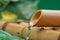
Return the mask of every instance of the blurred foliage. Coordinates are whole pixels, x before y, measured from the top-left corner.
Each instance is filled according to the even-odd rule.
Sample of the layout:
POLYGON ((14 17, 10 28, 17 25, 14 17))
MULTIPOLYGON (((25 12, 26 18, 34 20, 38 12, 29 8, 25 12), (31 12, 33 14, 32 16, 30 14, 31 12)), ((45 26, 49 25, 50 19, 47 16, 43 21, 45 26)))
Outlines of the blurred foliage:
POLYGON ((14 13, 6 11, 2 12, 1 11, 2 20, 5 21, 13 21, 17 19, 17 17, 14 13))
POLYGON ((31 17, 33 13, 37 10, 37 6, 39 2, 39 0, 21 0, 18 2, 10 2, 9 5, 3 10, 7 10, 15 13, 18 17, 18 19, 21 19, 30 20, 31 17))
POLYGON ((10 34, 4 31, 0 30, 0 40, 25 40, 23 39, 18 37, 13 35, 13 36, 10 34))

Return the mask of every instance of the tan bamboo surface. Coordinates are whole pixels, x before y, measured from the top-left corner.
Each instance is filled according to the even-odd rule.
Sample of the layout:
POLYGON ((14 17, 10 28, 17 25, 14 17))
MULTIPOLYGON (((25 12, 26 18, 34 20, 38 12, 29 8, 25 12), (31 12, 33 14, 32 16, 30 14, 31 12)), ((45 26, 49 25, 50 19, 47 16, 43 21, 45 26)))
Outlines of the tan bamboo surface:
POLYGON ((60 10, 46 10, 42 9, 37 11, 33 14, 33 15, 30 21, 30 24, 33 25, 40 27, 42 26, 42 27, 46 26, 45 27, 49 26, 47 27, 53 27, 51 26, 56 27, 60 27, 60 10))
MULTIPOLYGON (((60 33, 59 31, 49 30, 40 30, 39 27, 32 27, 32 29, 29 36, 30 38, 30 40, 58 40, 58 35, 59 37, 60 33)), ((29 33, 29 30, 25 27, 28 27, 28 23, 23 22, 19 24, 14 23, 10 23, 6 26, 6 30, 5 31, 12 34, 16 35, 20 37, 26 38, 28 33, 29 33)), ((3 21, 0 21, 0 29, 2 29, 2 25, 6 22, 3 21)))

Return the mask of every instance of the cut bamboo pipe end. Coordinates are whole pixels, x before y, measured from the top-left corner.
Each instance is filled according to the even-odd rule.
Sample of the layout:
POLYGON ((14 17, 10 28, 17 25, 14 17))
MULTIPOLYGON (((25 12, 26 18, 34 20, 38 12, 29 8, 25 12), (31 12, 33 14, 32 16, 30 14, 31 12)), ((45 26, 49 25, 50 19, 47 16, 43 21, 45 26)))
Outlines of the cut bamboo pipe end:
POLYGON ((40 27, 48 27, 46 26, 51 27, 53 27, 51 26, 56 27, 60 27, 60 10, 38 10, 38 11, 34 13, 30 21, 30 25, 32 25, 40 27))

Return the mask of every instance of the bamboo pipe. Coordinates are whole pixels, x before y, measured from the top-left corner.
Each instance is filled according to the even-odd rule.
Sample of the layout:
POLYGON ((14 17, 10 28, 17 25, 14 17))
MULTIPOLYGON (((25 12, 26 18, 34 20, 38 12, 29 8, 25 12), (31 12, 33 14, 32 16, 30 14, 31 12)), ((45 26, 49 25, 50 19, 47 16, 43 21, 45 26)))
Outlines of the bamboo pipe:
POLYGON ((51 26, 56 27, 60 27, 60 10, 45 10, 41 9, 43 10, 38 10, 38 11, 34 13, 30 21, 30 25, 32 25, 40 27, 48 27, 46 26, 51 27, 53 27, 51 26))
MULTIPOLYGON (((57 31, 53 31, 53 30, 39 30, 39 28, 38 27, 33 27, 32 30, 31 29, 30 36, 29 36, 30 37, 30 40, 58 40, 58 38, 60 34, 60 32, 57 31)), ((29 30, 27 30, 26 28, 23 27, 28 27, 28 23, 21 23, 22 24, 10 23, 6 26, 6 30, 5 31, 9 33, 25 38, 27 35, 28 34, 29 30), (23 28, 24 28, 24 29, 23 28), (23 30, 23 31, 22 31, 23 30), (21 35, 22 34, 22 35, 21 35)), ((0 30, 2 28, 2 25, 6 22, 0 21, 0 30)))

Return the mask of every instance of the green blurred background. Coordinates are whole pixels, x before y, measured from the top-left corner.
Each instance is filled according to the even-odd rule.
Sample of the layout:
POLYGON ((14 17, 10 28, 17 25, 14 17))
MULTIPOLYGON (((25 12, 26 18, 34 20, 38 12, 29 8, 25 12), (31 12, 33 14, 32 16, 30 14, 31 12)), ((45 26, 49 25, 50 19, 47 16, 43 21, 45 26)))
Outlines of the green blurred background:
POLYGON ((38 7, 40 10, 40 8, 43 9, 51 9, 56 10, 60 10, 60 0, 40 0, 38 7))

